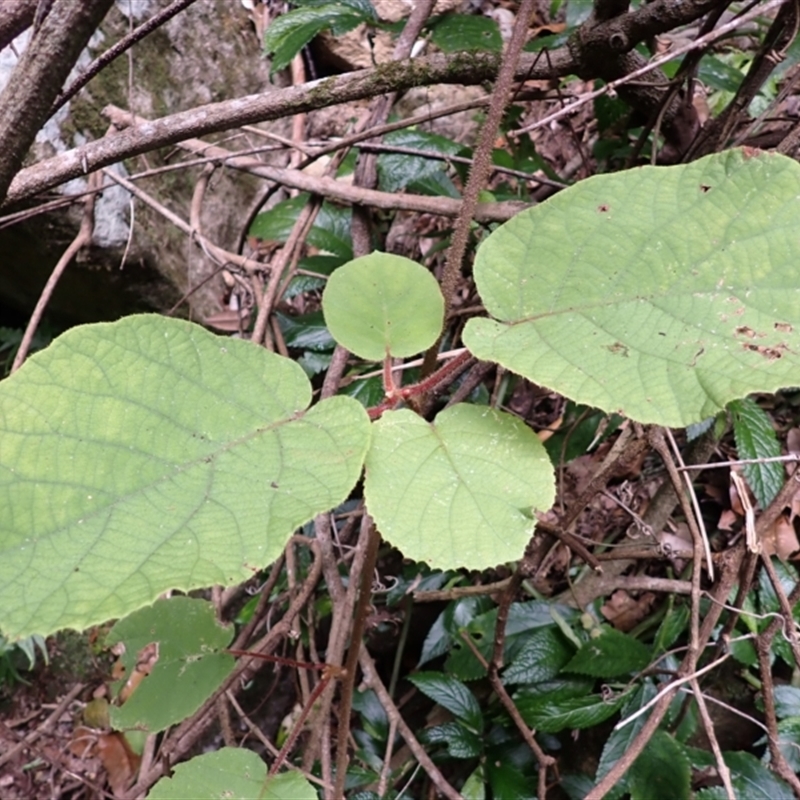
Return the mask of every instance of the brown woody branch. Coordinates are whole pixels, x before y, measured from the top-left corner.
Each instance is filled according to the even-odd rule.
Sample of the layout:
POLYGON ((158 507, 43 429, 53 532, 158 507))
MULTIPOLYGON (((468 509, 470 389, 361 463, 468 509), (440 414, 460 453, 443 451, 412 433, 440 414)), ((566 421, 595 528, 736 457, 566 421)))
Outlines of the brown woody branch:
POLYGON ((21 167, 22 162, 36 135, 48 118, 51 105, 82 50, 112 4, 114 0, 86 0, 76 3, 71 0, 56 0, 33 34, 31 40, 0 97, 0 198, 4 197, 11 180, 21 167))
MULTIPOLYGON (((118 161, 191 138, 248 124, 252 124, 419 86, 438 84, 477 84, 496 78, 501 56, 493 53, 456 53, 396 62, 287 88, 206 105, 165 117, 82 146, 20 171, 9 190, 7 202, 16 202, 118 161)), ((720 0, 703 0, 678 4, 668 0, 656 0, 632 12, 599 23, 587 22, 566 47, 556 49, 543 60, 535 54, 524 54, 515 73, 516 79, 550 79, 576 74, 586 77, 617 77, 637 58, 629 51, 640 41, 696 19, 717 5, 720 0)), ((646 111, 659 99, 664 90, 652 85, 630 87, 625 99, 646 111)), ((670 132, 671 115, 667 113, 663 130, 670 132)))

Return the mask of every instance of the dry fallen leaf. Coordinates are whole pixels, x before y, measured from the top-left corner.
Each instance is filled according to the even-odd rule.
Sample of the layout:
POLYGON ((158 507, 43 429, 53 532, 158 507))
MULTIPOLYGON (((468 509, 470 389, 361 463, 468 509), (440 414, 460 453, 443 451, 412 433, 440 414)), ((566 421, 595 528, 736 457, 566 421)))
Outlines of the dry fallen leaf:
POLYGON ((762 536, 763 553, 767 556, 777 555, 782 561, 788 560, 792 554, 800 550, 800 544, 792 523, 785 514, 781 514, 775 522, 762 536))
POLYGON ((617 629, 623 632, 628 632, 638 625, 651 611, 656 599, 656 595, 650 592, 646 592, 636 599, 625 590, 616 590, 609 599, 600 609, 601 614, 617 629))
POLYGON ((131 748, 123 732, 103 732, 84 725, 76 727, 68 747, 71 753, 85 761, 97 758, 106 770, 109 784, 115 797, 122 796, 134 779, 138 771, 141 759, 131 748))

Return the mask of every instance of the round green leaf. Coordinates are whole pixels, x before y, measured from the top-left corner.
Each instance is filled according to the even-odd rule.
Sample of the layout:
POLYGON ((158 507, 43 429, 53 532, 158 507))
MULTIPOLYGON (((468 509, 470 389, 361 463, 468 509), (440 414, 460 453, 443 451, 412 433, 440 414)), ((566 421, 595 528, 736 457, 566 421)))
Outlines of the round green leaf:
POLYGON ((148 800, 213 800, 252 800, 257 797, 263 800, 315 800, 317 794, 311 784, 298 772, 286 772, 267 779, 266 765, 257 754, 244 748, 223 747, 219 750, 198 756, 185 763, 176 765, 169 776, 158 781, 148 794, 148 800))
POLYGON ((800 285, 796 279, 800 253, 800 165, 783 156, 750 150, 735 150, 676 167, 647 167, 588 179, 521 214, 496 230, 478 251, 474 272, 481 297, 493 319, 471 319, 464 332, 464 343, 480 359, 491 360, 575 400, 648 423, 682 427, 715 414, 732 399, 796 384, 800 360, 800 285))
POLYGON ((337 342, 361 358, 379 362, 388 354, 395 357, 408 357, 427 349, 435 342, 442 328, 444 303, 438 284, 430 272, 423 267, 403 257, 377 252, 354 260, 336 270, 330 277, 323 295, 324 316, 330 332, 337 342))
POLYGON ((365 496, 368 509, 383 536, 402 551, 405 556, 442 569, 459 568, 484 569, 521 557, 534 528, 534 512, 548 510, 554 499, 553 468, 539 439, 523 422, 511 415, 488 408, 461 404, 442 411, 431 424, 409 410, 389 411, 373 427, 373 441, 366 460, 365 496))
POLYGON ((312 390, 300 366, 242 340, 218 337, 191 323, 147 315, 70 330, 0 385, 0 627, 13 637, 71 627, 81 628, 127 614, 147 604, 168 588, 190 589, 242 581, 275 559, 296 527, 344 500, 359 477, 371 429, 364 408, 352 398, 335 397, 306 410, 312 390))

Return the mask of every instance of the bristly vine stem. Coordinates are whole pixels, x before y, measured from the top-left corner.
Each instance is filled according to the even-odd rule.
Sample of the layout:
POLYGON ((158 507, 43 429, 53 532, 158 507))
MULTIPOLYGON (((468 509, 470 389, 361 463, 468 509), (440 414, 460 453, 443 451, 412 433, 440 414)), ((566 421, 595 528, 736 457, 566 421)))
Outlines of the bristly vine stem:
MULTIPOLYGON (((489 176, 492 164, 492 155, 496 134, 511 93, 517 63, 527 38, 529 24, 536 6, 535 0, 522 0, 516 18, 512 34, 503 56, 491 101, 465 189, 461 209, 454 227, 451 244, 447 252, 441 283, 445 304, 445 320, 456 289, 468 243, 471 224, 478 202, 479 195, 489 176)), ((423 379, 434 372, 441 336, 427 352, 421 372, 423 379)))
POLYGON ((464 370, 469 366, 474 359, 468 351, 464 351, 445 364, 438 370, 423 380, 405 387, 397 387, 393 378, 391 359, 389 355, 384 358, 382 369, 382 376, 385 399, 377 406, 368 409, 370 418, 375 419, 381 416, 384 411, 392 409, 401 401, 407 401, 417 397, 423 397, 430 393, 439 391, 454 380, 464 370))

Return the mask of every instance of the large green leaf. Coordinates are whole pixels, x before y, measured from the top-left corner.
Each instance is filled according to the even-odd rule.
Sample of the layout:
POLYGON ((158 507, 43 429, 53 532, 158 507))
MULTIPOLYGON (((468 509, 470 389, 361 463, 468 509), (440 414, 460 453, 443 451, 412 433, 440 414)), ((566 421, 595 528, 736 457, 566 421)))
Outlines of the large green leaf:
POLYGON ((142 314, 115 323, 85 326, 69 331, 0 385, 0 627, 14 637, 91 624, 125 615, 153 601, 165 589, 237 583, 275 559, 296 527, 344 500, 358 478, 370 435, 367 414, 354 399, 334 397, 306 411, 312 390, 300 366, 244 341, 218 337, 190 323, 142 314))
POLYGON ((735 150, 676 167, 648 167, 588 179, 510 220, 491 235, 478 252, 474 271, 480 295, 493 319, 472 319, 465 328, 464 342, 478 358, 495 361, 572 399, 648 423, 684 426, 717 413, 730 401, 756 391, 770 391, 796 383, 800 361, 800 287, 796 276, 800 253, 800 165, 787 157, 750 150, 735 150))
POLYGON ((313 787, 303 776, 296 772, 281 773, 266 780, 266 766, 258 755, 248 749, 224 747, 217 751, 198 756, 185 763, 175 766, 168 777, 162 778, 150 791, 147 796, 148 800, 213 800, 255 800, 316 800, 317 794, 313 787))
POLYGON ((444 569, 462 567, 482 569, 520 558, 534 528, 534 512, 548 510, 554 499, 553 468, 541 443, 532 431, 515 417, 489 408, 460 404, 442 411, 431 424, 408 409, 388 412, 373 426, 373 440, 366 462, 365 495, 368 509, 382 534, 403 552, 404 556, 444 569))
POLYGON ((335 271, 328 281, 323 296, 323 307, 326 324, 336 341, 360 357, 369 360, 380 361, 387 355, 405 357, 417 354, 435 342, 442 328, 444 301, 436 279, 422 266, 406 258, 381 252, 377 252, 352 260, 335 271))
POLYGON ((109 712, 113 728, 125 730, 135 729, 155 733, 181 721, 195 712, 221 684, 235 664, 234 657, 224 651, 233 638, 233 626, 218 623, 214 606, 207 601, 181 596, 175 596, 138 610, 116 623, 107 637, 106 645, 124 644, 124 651, 120 658, 125 669, 121 689, 134 673, 140 653, 149 646, 155 645, 155 661, 146 679, 141 681, 121 707, 112 706, 109 712))

